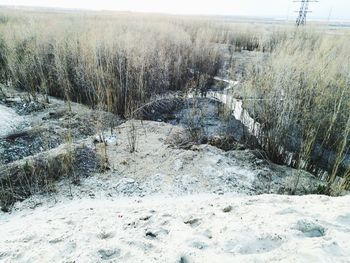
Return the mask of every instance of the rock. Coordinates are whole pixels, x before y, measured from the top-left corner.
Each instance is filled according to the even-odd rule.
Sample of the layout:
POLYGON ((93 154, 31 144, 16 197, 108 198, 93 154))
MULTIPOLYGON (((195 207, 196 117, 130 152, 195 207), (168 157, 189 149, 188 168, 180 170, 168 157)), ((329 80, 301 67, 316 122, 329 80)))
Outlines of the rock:
POLYGON ((200 225, 201 219, 197 218, 191 218, 189 219, 184 221, 185 224, 188 224, 192 226, 193 227, 200 225))
POLYGON ((146 235, 147 238, 154 239, 157 237, 157 234, 151 231, 147 231, 145 235, 146 235))
POLYGON ((148 229, 145 234, 148 239, 154 239, 161 236, 165 236, 169 234, 169 230, 162 228, 158 229, 148 229))
POLYGON ((225 213, 228 213, 232 211, 233 209, 234 208, 230 205, 226 207, 223 209, 224 214, 225 213))

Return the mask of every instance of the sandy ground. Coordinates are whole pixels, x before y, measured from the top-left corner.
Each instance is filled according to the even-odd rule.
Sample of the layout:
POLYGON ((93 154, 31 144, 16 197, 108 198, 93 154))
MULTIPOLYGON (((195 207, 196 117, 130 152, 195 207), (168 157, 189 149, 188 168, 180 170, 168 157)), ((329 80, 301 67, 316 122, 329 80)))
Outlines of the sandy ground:
MULTIPOLYGON (((160 193, 168 193, 172 195, 177 195, 201 193, 224 193, 231 192, 249 194, 274 193, 285 193, 288 188, 293 188, 296 180, 297 171, 288 167, 272 164, 258 158, 249 150, 235 150, 226 152, 210 145, 194 145, 188 150, 172 147, 168 142, 178 135, 184 132, 183 128, 160 122, 144 121, 129 121, 117 127, 112 136, 108 131, 105 135, 107 143, 106 150, 103 144, 95 145, 100 152, 106 151, 111 171, 97 178, 104 179, 97 182, 93 177, 86 185, 86 190, 91 192, 101 187, 111 195, 118 193, 126 195, 136 195, 145 196, 160 193), (136 128, 136 149, 135 153, 130 153, 129 141, 131 136, 133 124, 136 128)), ((318 185, 319 181, 307 172, 301 172, 301 177, 297 186, 298 191, 303 192, 305 188, 310 190, 318 185)))
POLYGON ((11 214, 0 215, 0 262, 175 262, 308 262, 350 262, 350 197, 333 198, 322 196, 310 196, 296 197, 272 195, 252 196, 210 195, 193 195, 175 198, 159 196, 140 198, 96 199, 85 198, 80 200, 66 201, 56 205, 39 207, 34 210, 27 209, 11 214))
POLYGON ((0 137, 1 137, 7 134, 16 128, 17 125, 23 120, 21 116, 20 116, 12 109, 7 107, 0 104, 0 137))
MULTIPOLYGON (((106 144, 95 142, 102 138, 84 137, 84 143, 93 147, 101 154, 106 153, 109 170, 81 180, 78 185, 70 185, 66 179, 57 183, 55 194, 34 195, 23 202, 16 203, 11 213, 0 213, 0 262, 157 262, 183 263, 206 262, 350 262, 350 196, 335 198, 320 196, 282 196, 275 193, 283 193, 293 186, 298 172, 290 168, 272 164, 256 157, 256 153, 249 150, 224 151, 209 145, 194 145, 188 149, 182 149, 172 146, 170 142, 185 132, 183 128, 164 123, 147 121, 129 121, 112 130, 105 131, 102 137, 106 144), (134 135, 136 139, 136 151, 130 154, 130 141, 134 135), (256 195, 269 192, 272 195, 256 195)), ((0 105, 0 130, 5 134, 18 124, 21 118, 10 109, 0 105)), ((306 172, 301 172, 298 187, 300 192, 319 184, 318 180, 306 172)), ((31 116, 39 124, 49 116, 47 111, 31 116)), ((64 120, 58 116, 51 124, 59 124, 64 120)), ((86 118, 77 119, 78 129, 86 118)))

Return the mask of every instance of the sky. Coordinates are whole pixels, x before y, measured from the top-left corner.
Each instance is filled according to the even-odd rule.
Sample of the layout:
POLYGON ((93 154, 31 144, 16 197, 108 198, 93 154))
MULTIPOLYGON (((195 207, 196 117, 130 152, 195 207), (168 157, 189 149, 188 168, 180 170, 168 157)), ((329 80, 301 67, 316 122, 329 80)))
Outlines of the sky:
MULTIPOLYGON (((0 5, 23 6, 31 6, 54 7, 80 9, 107 10, 132 11, 139 12, 155 12, 177 14, 197 14, 220 15, 245 16, 253 16, 278 18, 294 20, 297 14, 295 12, 299 7, 300 3, 296 3, 291 0, 172 0, 174 1, 166 0, 0 0, 0 5)), ((350 0, 319 0, 319 3, 310 3, 310 9, 313 12, 309 14, 309 19, 340 20, 350 20, 350 0)))

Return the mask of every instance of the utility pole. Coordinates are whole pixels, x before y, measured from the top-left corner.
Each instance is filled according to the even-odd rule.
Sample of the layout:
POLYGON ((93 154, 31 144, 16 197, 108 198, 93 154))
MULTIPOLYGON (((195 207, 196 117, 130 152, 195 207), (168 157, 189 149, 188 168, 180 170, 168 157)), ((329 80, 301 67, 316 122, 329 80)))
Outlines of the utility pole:
POLYGON ((328 19, 328 24, 330 21, 333 9, 333 7, 331 7, 329 12, 328 19))
POLYGON ((311 12, 310 10, 309 12, 309 3, 312 2, 318 2, 318 0, 298 0, 293 2, 300 2, 301 4, 299 11, 295 11, 299 13, 297 20, 296 19, 296 24, 298 27, 301 26, 306 25, 306 20, 307 14, 311 12))

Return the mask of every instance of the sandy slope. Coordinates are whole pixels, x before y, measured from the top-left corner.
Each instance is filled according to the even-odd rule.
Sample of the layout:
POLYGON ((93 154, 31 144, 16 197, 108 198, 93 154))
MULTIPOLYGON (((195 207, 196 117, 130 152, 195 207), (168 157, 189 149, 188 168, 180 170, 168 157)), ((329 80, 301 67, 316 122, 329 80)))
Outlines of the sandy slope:
MULTIPOLYGON (((294 182, 296 171, 287 167, 270 164, 256 157, 252 151, 224 151, 209 145, 196 145, 187 150, 170 147, 167 141, 175 135, 183 132, 183 128, 156 122, 137 122, 137 151, 131 154, 128 146, 132 121, 117 127, 113 134, 105 132, 110 170, 82 180, 79 186, 69 185, 63 180, 57 184, 57 192, 54 196, 36 195, 21 203, 17 203, 11 215, 0 212, 0 262, 168 262, 172 263, 215 262, 350 262, 350 197, 332 198, 321 196, 310 196, 296 197, 273 195, 247 196, 259 193, 280 193, 294 182), (71 192, 74 196, 73 200, 68 199, 71 192)), ((11 127, 16 116, 7 109, 2 109, 0 128, 11 127)), ((300 191, 318 183, 309 173, 303 173, 298 186, 300 191)), ((104 143, 95 144, 96 150, 103 151, 104 143)))
MULTIPOLYGON (((103 189, 111 194, 116 193, 121 193, 125 195, 148 195, 158 193, 169 193, 173 195, 179 195, 191 193, 225 193, 230 192, 250 194, 265 193, 284 193, 288 187, 294 187, 297 171, 288 167, 271 164, 258 158, 249 150, 238 150, 226 152, 210 145, 194 145, 188 150, 171 147, 167 142, 176 135, 184 132, 183 128, 160 122, 145 121, 141 123, 137 121, 134 122, 137 132, 137 151, 131 154, 128 146, 131 122, 129 121, 119 126, 112 136, 106 132, 108 144, 106 150, 111 171, 103 175, 107 179, 99 183, 95 183, 95 178, 86 184, 90 191, 96 191, 100 183, 104 184, 103 189)), ((301 172, 301 177, 297 186, 298 192, 303 193, 305 188, 310 190, 318 185, 318 180, 307 172, 301 172)), ((103 145, 97 145, 97 148, 103 147, 103 145)))
POLYGON ((5 135, 9 132, 13 130, 22 120, 22 118, 12 109, 7 107, 0 104, 0 137, 5 135))
POLYGON ((350 196, 338 198, 331 198, 323 196, 312 196, 296 197, 272 195, 252 196, 237 196, 229 195, 219 196, 211 194, 186 196, 174 198, 158 196, 141 198, 95 199, 84 198, 79 200, 65 201, 59 205, 38 207, 34 210, 28 209, 0 216, 0 262, 175 262, 323 262, 350 262, 350 196))

